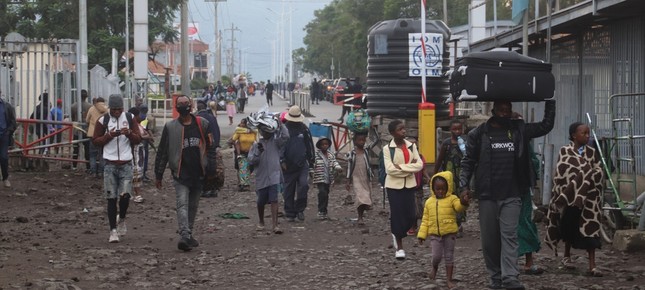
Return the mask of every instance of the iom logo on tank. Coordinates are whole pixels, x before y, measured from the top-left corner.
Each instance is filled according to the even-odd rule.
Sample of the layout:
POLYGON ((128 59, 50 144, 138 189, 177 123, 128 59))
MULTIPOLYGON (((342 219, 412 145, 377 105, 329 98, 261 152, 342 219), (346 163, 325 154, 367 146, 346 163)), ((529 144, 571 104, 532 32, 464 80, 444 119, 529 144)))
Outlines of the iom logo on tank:
MULTIPOLYGON (((426 75, 429 77, 441 77, 443 49, 443 35, 436 33, 426 33, 425 40, 424 38, 426 49, 426 75)), ((421 40, 421 33, 408 33, 409 53, 409 76, 420 77, 423 73, 422 68, 423 54, 421 40)))

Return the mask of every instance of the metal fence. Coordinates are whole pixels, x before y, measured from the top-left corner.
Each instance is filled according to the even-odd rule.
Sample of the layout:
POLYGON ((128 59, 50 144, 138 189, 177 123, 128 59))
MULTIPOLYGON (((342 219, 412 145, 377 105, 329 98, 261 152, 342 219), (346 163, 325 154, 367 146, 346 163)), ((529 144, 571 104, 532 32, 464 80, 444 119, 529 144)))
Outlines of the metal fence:
POLYGON ((40 101, 40 96, 44 93, 48 93, 50 100, 54 106, 57 99, 61 99, 64 113, 69 114, 71 110, 71 105, 75 100, 80 99, 80 93, 77 89, 77 81, 80 75, 78 68, 79 58, 77 41, 66 39, 60 40, 26 39, 16 34, 11 34, 0 40, 0 47, 2 54, 0 69, 0 88, 3 98, 16 107, 17 118, 29 118, 35 107, 40 101))
MULTIPOLYGON (((23 157, 33 158, 44 149, 51 147, 70 146, 73 142, 70 136, 79 134, 84 126, 82 118, 71 124, 70 119, 78 119, 71 116, 72 105, 77 106, 78 118, 81 112, 81 91, 79 87, 80 71, 80 57, 78 41, 69 39, 27 39, 16 33, 11 33, 4 38, 0 37, 0 96, 16 108, 16 117, 20 123, 14 137, 16 141, 16 152, 21 151, 23 157), (67 129, 55 131, 54 135, 70 133, 64 138, 43 138, 48 132, 42 132, 36 137, 34 127, 43 123, 56 125, 67 129), (56 106, 61 108, 62 118, 53 117, 51 113, 56 106)), ((88 72, 90 97, 102 97, 106 99, 112 94, 121 94, 123 85, 118 76, 110 74, 102 67, 96 66, 88 72)), ((145 92, 145 82, 137 83, 133 78, 130 83, 133 92, 145 92)), ((134 105, 134 99, 125 97, 124 102, 126 109, 134 105)), ((68 161, 72 159, 60 155, 55 157, 37 157, 68 161)))
MULTIPOLYGON (((29 118, 36 105, 40 103, 40 96, 46 92, 49 96, 50 106, 55 106, 57 100, 61 99, 64 113, 69 114, 71 110, 71 104, 80 100, 80 91, 78 83, 80 76, 80 69, 79 48, 77 40, 65 39, 60 40, 30 39, 24 38, 16 33, 11 33, 6 38, 0 38, 0 85, 1 97, 16 107, 17 118, 29 118)), ((105 98, 112 94, 120 94, 128 86, 121 81, 118 75, 111 74, 104 68, 97 65, 88 71, 88 78, 90 97, 94 98, 99 96, 105 98)), ((145 83, 139 85, 132 77, 129 83, 134 96, 137 92, 145 92, 139 87, 145 87, 145 83)))
MULTIPOLYGON (((569 143, 568 136, 568 126, 572 123, 578 121, 586 123, 585 113, 589 113, 599 138, 612 136, 612 119, 609 102, 609 98, 612 94, 625 93, 636 93, 645 91, 645 24, 645 16, 627 18, 600 26, 591 27, 578 34, 562 38, 553 43, 551 57, 556 84, 557 109, 555 126, 546 142, 554 145, 556 157, 558 148, 569 143)), ((645 130, 645 116, 641 113, 642 103, 630 104, 615 104, 614 112, 632 110, 634 121, 634 132, 641 135, 645 130)), ((528 107, 532 113, 528 117, 540 121, 543 115, 543 103, 531 103, 528 107)), ((531 48, 530 55, 544 60, 544 46, 531 48)), ((636 170, 638 174, 645 174, 645 160, 637 157, 636 170)), ((645 143, 641 142, 635 149, 637 156, 642 157, 645 151, 645 143)), ((534 142, 539 151, 544 145, 544 138, 540 138, 534 142)))

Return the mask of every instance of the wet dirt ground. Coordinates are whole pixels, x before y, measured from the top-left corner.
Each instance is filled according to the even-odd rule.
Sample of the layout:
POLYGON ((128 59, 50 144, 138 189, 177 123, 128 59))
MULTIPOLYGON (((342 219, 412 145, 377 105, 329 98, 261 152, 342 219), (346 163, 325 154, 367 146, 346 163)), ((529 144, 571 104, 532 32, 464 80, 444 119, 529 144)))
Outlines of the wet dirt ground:
MULTIPOLYGON (((428 279, 431 250, 428 243, 417 247, 412 236, 403 240, 408 259, 401 261, 395 260, 389 230, 387 205, 382 208, 382 193, 375 184, 373 210, 368 213, 365 227, 355 225, 355 206, 347 203, 347 193, 342 185, 334 187, 330 197, 329 220, 318 220, 316 216, 316 190, 310 189, 305 222, 289 223, 280 218, 283 235, 256 230, 257 218, 254 192, 238 192, 231 149, 223 149, 227 183, 216 198, 201 199, 194 232, 201 245, 188 253, 177 250, 177 241, 174 190, 167 170, 162 191, 155 190, 153 183, 143 183, 144 203, 131 203, 127 218, 128 231, 119 244, 110 244, 105 200, 101 198, 102 180, 78 171, 65 170, 53 164, 49 172, 12 172, 13 188, 0 190, 0 289, 326 289, 447 289, 442 266, 436 281, 428 279), (225 213, 241 213, 250 219, 227 219, 220 216, 225 213)), ((547 270, 541 276, 520 275, 528 289, 645 289, 645 257, 644 253, 626 254, 613 250, 610 245, 604 245, 597 255, 598 264, 605 274, 601 279, 585 275, 587 264, 586 253, 579 250, 572 251, 577 270, 565 270, 559 266, 560 257, 555 257, 549 249, 543 249, 536 256, 537 264, 547 270)), ((459 289, 485 289, 488 282, 481 253, 475 205, 470 208, 465 237, 458 240, 456 250, 456 277, 459 289)))

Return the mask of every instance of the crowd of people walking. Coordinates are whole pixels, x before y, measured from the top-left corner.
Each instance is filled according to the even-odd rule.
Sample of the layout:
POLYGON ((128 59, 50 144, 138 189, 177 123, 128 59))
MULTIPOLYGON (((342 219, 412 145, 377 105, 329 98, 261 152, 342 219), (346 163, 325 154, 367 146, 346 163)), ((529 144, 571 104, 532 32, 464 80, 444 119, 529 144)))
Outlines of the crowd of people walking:
MULTIPOLYGON (((519 278, 520 274, 538 275, 546 271, 536 263, 532 255, 542 248, 537 226, 532 220, 532 189, 537 182, 540 163, 532 150, 531 140, 549 133, 554 126, 555 101, 545 101, 544 118, 540 122, 528 123, 513 111, 511 102, 495 101, 492 117, 466 133, 465 125, 455 120, 450 123, 451 136, 440 143, 437 159, 431 172, 425 172, 425 159, 420 153, 416 139, 408 137, 404 121, 394 120, 387 125, 391 140, 384 145, 378 175, 387 196, 394 258, 405 260, 404 237, 415 236, 420 245, 428 239, 432 249, 430 279, 436 279, 440 263, 444 263, 448 286, 454 286, 456 240, 462 235, 466 212, 474 199, 477 205, 483 255, 490 289, 525 289, 519 278), (520 257, 526 258, 522 271, 518 261, 520 257)), ((283 213, 286 222, 304 221, 311 183, 317 190, 317 219, 328 220, 330 194, 341 175, 345 178, 344 188, 353 194, 358 226, 365 226, 365 213, 372 208, 373 183, 377 174, 370 166, 366 133, 358 132, 351 135, 352 148, 347 154, 345 164, 338 163, 329 138, 318 138, 315 144, 300 108, 295 105, 280 114, 263 111, 243 116, 226 144, 233 148, 238 191, 255 190, 259 230, 265 230, 264 209, 269 204, 271 213, 271 231, 276 234, 284 233, 278 218, 283 213), (280 214, 279 195, 283 197, 283 208, 280 214)), ((178 96, 174 109, 180 114, 177 118, 165 124, 158 143, 154 167, 155 187, 161 191, 165 172, 169 167, 176 196, 176 211, 178 227, 178 249, 188 251, 199 246, 194 229, 200 198, 217 196, 217 187, 210 186, 218 177, 221 161, 220 146, 221 132, 216 118, 219 107, 224 107, 231 126, 236 114, 243 114, 249 94, 256 94, 246 83, 226 87, 220 82, 210 86, 196 102, 196 111, 192 107, 193 101, 187 96, 178 96)), ((76 156, 83 147, 89 175, 103 176, 103 196, 106 200, 110 243, 118 242, 127 232, 126 219, 130 200, 142 203, 141 183, 147 180, 148 146, 154 146, 154 133, 148 125, 148 106, 140 103, 125 111, 122 95, 111 95, 106 103, 102 97, 94 98, 92 104, 87 102, 88 94, 83 91, 81 111, 72 111, 72 120, 83 120, 88 124, 86 134, 92 141, 74 147, 76 156)), ((599 236, 599 200, 604 176, 594 148, 589 145, 589 126, 576 122, 569 127, 570 144, 561 148, 554 178, 554 194, 549 205, 546 245, 556 251, 559 240, 565 243, 563 267, 571 267, 571 248, 587 250, 589 259, 589 273, 593 276, 604 275, 596 265, 595 250, 601 247, 599 236)), ((15 112, 10 104, 0 100, 0 163, 4 185, 9 187, 6 152, 15 126, 15 112)), ((35 107, 33 118, 61 118, 60 99, 52 110, 35 107)), ((273 85, 268 81, 262 89, 268 106, 273 106, 273 85)), ((41 135, 56 130, 56 126, 37 124, 34 134, 41 135)), ((49 104, 49 95, 43 93, 40 105, 49 104)), ((311 102, 319 100, 316 94, 311 102)))

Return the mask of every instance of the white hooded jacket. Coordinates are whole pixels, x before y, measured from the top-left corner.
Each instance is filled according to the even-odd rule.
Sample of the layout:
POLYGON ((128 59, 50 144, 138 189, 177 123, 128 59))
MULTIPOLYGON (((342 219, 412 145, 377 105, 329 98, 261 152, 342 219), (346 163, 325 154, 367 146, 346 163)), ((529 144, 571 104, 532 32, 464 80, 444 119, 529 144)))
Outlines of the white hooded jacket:
MULTIPOLYGON (((107 142, 103 147, 103 158, 110 161, 129 161, 133 159, 132 146, 133 145, 128 137, 124 135, 120 135, 107 142)), ((119 131, 123 128, 139 131, 134 128, 130 128, 128 121, 126 116, 127 112, 123 112, 118 119, 111 116, 112 115, 107 114, 98 119, 96 129, 100 130, 106 116, 107 115, 110 119, 108 123, 108 127, 104 134, 109 134, 110 130, 119 131)))

